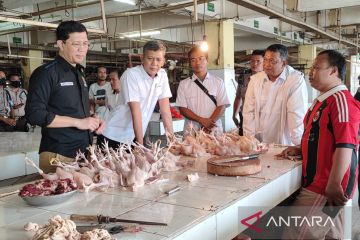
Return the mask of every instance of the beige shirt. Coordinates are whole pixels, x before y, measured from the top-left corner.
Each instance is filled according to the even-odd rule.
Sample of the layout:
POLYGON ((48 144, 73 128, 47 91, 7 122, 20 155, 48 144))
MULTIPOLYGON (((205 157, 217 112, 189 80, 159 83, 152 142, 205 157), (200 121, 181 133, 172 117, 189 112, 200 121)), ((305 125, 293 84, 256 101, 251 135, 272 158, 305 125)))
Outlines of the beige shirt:
POLYGON ((307 110, 308 102, 307 88, 303 74, 289 66, 286 66, 281 74, 275 82, 271 82, 264 71, 251 76, 251 80, 247 89, 243 113, 244 120, 243 127, 245 135, 251 135, 256 137, 261 141, 269 143, 274 143, 286 145, 296 145, 300 144, 301 138, 303 131, 303 119, 307 110))
MULTIPOLYGON (((181 81, 178 88, 177 95, 176 104, 178 107, 182 107, 187 108, 199 116, 205 118, 209 118, 215 110, 217 106, 222 106, 229 107, 230 103, 226 92, 224 80, 221 79, 208 73, 202 83, 208 91, 210 95, 214 96, 217 102, 217 105, 204 93, 194 81, 197 79, 196 75, 181 81)), ((184 135, 189 134, 189 130, 193 127, 196 130, 200 129, 201 127, 199 123, 185 118, 184 135)), ((223 131, 222 124, 220 118, 216 123, 216 131, 221 132, 223 131)))

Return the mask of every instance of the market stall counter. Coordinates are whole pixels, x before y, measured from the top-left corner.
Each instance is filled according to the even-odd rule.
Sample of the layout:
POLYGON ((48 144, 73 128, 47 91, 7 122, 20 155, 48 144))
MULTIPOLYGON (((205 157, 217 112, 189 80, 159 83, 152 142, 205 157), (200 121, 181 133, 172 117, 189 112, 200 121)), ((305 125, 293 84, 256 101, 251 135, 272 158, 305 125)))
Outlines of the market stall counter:
POLYGON ((35 169, 25 164, 24 157, 30 157, 38 166, 38 161, 39 157, 38 153, 40 142, 41 137, 40 128, 38 128, 33 132, 2 132, 0 135, 0 165, 1 163, 0 180, 2 180, 17 177, 29 174, 35 173, 37 171, 35 169))
MULTIPOLYGON (((26 223, 31 222, 42 224, 47 223, 49 218, 55 215, 60 215, 68 219, 71 214, 101 215, 127 219, 167 223, 167 226, 157 226, 143 225, 142 230, 136 233, 122 232, 112 235, 117 239, 231 239, 244 229, 239 220, 247 216, 241 212, 239 208, 249 206, 261 206, 274 207, 300 188, 301 176, 301 162, 275 159, 274 155, 280 152, 283 148, 270 148, 268 152, 260 156, 262 168, 260 173, 253 175, 241 177, 232 177, 218 176, 207 173, 207 158, 188 158, 188 166, 182 170, 174 172, 162 172, 162 179, 154 183, 139 188, 134 192, 116 188, 103 192, 94 191, 87 193, 77 192, 72 198, 65 202, 57 205, 35 207, 27 205, 19 196, 13 195, 0 198, 0 233, 1 239, 18 240, 30 239, 34 233, 26 232, 23 228, 26 223), (200 179, 190 182, 188 180, 188 175, 198 173, 200 179), (179 185, 179 190, 171 194, 165 193, 179 185)), ((0 193, 10 192, 22 188, 18 185, 1 189, 0 193)))

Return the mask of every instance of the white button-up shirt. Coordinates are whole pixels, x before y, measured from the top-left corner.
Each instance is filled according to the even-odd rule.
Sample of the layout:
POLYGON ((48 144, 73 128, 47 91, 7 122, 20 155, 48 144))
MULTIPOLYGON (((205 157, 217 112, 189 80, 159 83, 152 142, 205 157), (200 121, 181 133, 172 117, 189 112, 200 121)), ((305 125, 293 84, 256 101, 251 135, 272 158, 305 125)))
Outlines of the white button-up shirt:
POLYGON ((117 106, 113 112, 111 112, 104 131, 103 135, 108 138, 121 143, 129 143, 133 141, 135 137, 133 127, 132 116, 128 102, 139 102, 142 116, 142 121, 143 137, 156 104, 159 99, 168 98, 172 97, 170 89, 167 75, 164 69, 161 68, 154 79, 147 74, 142 65, 140 65, 126 70, 121 77, 121 92, 120 96, 123 104, 117 106))
MULTIPOLYGON (((212 114, 216 108, 218 106, 222 106, 229 107, 230 103, 227 95, 225 87, 224 80, 221 79, 208 73, 202 83, 199 79, 199 82, 208 90, 209 94, 214 96, 217 102, 217 106, 214 103, 203 91, 194 81, 197 79, 196 75, 181 81, 178 88, 177 93, 176 106, 187 108, 193 112, 197 115, 204 118, 209 118, 212 114)), ((191 124, 196 131, 201 128, 199 123, 185 118, 184 133, 188 135, 191 124)), ((223 132, 222 124, 219 118, 216 123, 216 131, 223 132)))
POLYGON ((276 81, 271 82, 264 71, 251 76, 251 79, 247 89, 243 111, 244 122, 243 123, 244 134, 255 136, 261 141, 268 143, 274 143, 286 145, 296 145, 300 144, 303 131, 303 119, 307 110, 308 95, 305 80, 303 74, 287 65, 276 81))
MULTIPOLYGON (((96 99, 97 91, 100 90, 104 89, 105 91, 105 95, 104 97, 106 98, 109 93, 113 91, 112 90, 110 82, 106 82, 105 84, 101 86, 96 82, 96 83, 91 84, 89 90, 89 99, 96 99)), ((107 119, 109 114, 109 110, 107 106, 100 106, 96 104, 95 107, 95 114, 102 119, 105 120, 107 119)), ((107 99, 104 100, 108 101, 107 100, 107 99)))
POLYGON ((119 96, 121 95, 121 91, 117 93, 112 90, 107 96, 107 106, 110 111, 113 111, 118 106, 125 103, 121 102, 123 101, 123 97, 119 96))

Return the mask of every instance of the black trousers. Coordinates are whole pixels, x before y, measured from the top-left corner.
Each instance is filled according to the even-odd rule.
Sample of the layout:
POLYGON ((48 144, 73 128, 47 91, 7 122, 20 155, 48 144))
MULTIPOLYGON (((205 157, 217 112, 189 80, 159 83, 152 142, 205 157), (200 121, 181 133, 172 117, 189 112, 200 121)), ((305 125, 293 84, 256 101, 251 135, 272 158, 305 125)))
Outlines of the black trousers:
POLYGON ((102 148, 103 148, 103 143, 104 145, 106 140, 108 142, 108 146, 111 148, 115 149, 119 148, 119 147, 122 143, 112 140, 102 135, 98 135, 97 137, 97 141, 96 143, 97 147, 102 148))
POLYGON ((239 120, 240 118, 239 127, 240 125, 239 130, 239 135, 242 136, 243 136, 243 117, 242 112, 239 112, 239 120))
POLYGON ((1 121, 0 122, 0 132, 28 132, 29 130, 29 128, 25 117, 21 117, 16 121, 16 125, 14 126, 7 125, 7 124, 1 121))

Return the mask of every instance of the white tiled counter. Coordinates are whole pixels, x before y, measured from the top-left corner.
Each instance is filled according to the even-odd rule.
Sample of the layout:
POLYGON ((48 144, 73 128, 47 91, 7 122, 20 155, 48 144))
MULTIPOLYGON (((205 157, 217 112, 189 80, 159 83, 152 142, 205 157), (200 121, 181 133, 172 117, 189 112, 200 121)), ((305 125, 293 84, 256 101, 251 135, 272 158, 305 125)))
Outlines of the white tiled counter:
MULTIPOLYGON (((75 213, 82 214, 100 214, 129 219, 169 223, 167 227, 153 226, 144 226, 143 232, 135 233, 121 233, 114 236, 118 239, 216 239, 230 239, 238 234, 242 229, 239 225, 239 219, 246 216, 239 216, 239 207, 246 206, 266 206, 273 207, 289 196, 300 187, 301 171, 301 163, 287 160, 275 160, 273 156, 282 150, 276 147, 260 157, 263 169, 259 174, 246 177, 225 177, 208 174, 206 168, 206 159, 195 159, 192 166, 180 171, 163 173, 163 179, 169 179, 169 182, 157 183, 143 186, 135 192, 126 191, 119 189, 112 189, 107 192, 78 193, 68 201, 59 205, 40 207, 30 207, 16 195, 0 198, 0 233, 1 239, 22 240, 31 239, 32 234, 23 230, 24 224, 30 221, 42 224, 46 223, 51 216, 59 214, 65 217, 75 213), (186 179, 187 174, 199 172, 200 180, 190 183, 186 179), (167 196, 164 192, 177 185, 181 185, 181 190, 173 195, 167 196)), ((4 188, 0 192, 8 192, 20 188, 20 186, 4 188)))
POLYGON ((30 168, 26 165, 24 160, 26 156, 30 157, 37 165, 39 160, 38 151, 41 137, 40 128, 39 131, 31 132, 0 132, 0 162, 1 166, 0 175, 0 180, 21 176, 34 173, 36 169, 30 168))

